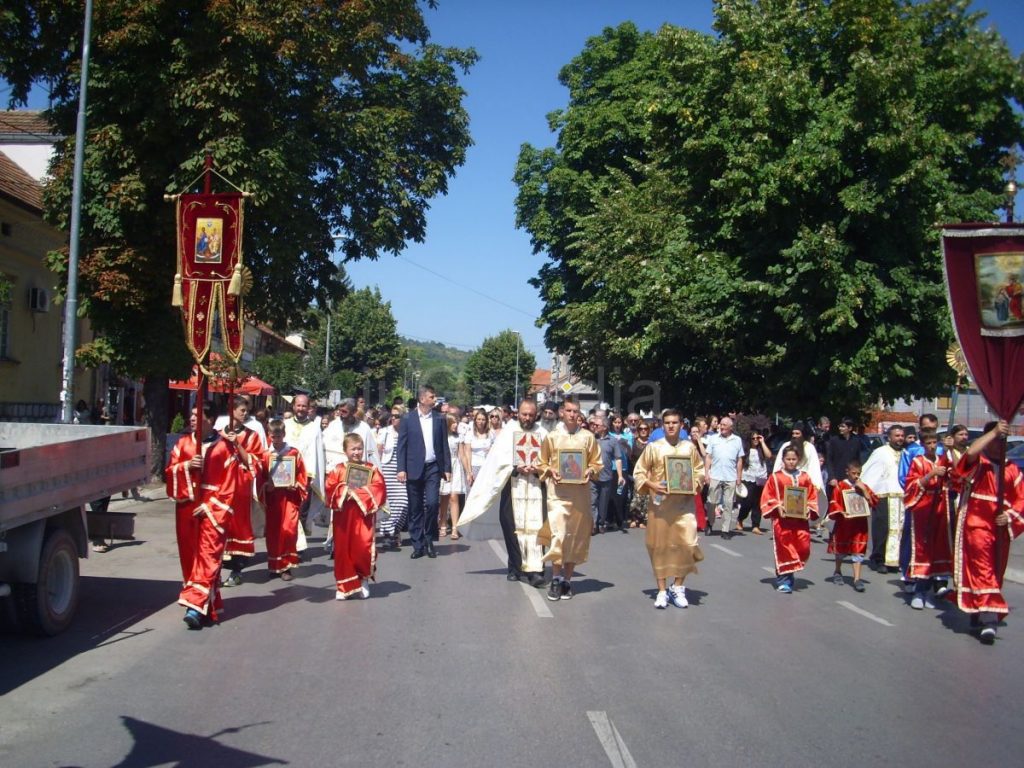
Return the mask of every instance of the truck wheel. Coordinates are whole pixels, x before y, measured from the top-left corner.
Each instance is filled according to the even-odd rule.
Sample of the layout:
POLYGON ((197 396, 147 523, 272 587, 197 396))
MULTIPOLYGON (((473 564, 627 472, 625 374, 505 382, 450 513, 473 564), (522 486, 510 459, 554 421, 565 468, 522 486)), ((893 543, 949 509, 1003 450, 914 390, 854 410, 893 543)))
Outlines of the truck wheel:
POLYGON ((77 548, 69 532, 61 528, 55 528, 47 535, 41 552, 37 584, 14 584, 14 593, 21 622, 25 628, 38 635, 53 636, 65 630, 69 625, 76 611, 79 595, 79 568, 77 548))

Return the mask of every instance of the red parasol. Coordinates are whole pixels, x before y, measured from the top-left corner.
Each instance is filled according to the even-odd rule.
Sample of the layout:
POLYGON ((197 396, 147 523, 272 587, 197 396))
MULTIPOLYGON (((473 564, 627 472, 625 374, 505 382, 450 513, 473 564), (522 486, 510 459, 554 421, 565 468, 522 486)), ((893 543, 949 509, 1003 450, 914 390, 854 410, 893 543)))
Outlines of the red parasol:
MULTIPOLYGON (((275 388, 255 375, 249 375, 232 390, 229 384, 216 377, 208 377, 207 381, 210 391, 224 393, 235 391, 254 396, 272 396, 276 394, 275 388)), ((171 380, 168 385, 170 389, 178 390, 197 391, 199 383, 197 366, 193 366, 192 375, 188 380, 171 380)))

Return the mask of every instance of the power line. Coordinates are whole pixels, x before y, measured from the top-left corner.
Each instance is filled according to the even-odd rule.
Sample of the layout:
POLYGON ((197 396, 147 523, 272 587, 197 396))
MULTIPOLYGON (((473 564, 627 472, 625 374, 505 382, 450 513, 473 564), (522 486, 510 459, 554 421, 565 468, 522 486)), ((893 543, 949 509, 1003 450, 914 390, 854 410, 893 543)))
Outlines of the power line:
POLYGON ((447 282, 476 294, 488 300, 531 318, 535 320, 536 316, 535 314, 521 309, 480 291, 474 287, 464 284, 436 271, 415 262, 401 255, 397 255, 398 259, 438 277, 447 282))

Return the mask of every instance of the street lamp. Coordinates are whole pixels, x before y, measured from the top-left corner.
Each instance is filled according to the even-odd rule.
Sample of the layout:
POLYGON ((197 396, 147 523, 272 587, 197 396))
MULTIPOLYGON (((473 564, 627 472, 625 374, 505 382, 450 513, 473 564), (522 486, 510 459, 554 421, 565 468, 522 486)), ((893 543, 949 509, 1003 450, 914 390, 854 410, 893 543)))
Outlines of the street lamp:
POLYGON ((1013 223, 1014 219, 1014 209, 1015 199, 1018 189, 1015 179, 1011 178, 1006 184, 1004 188, 1004 193, 1006 197, 1006 223, 1013 223))
POLYGON ((519 357, 521 341, 521 334, 517 331, 513 330, 512 332, 516 334, 517 338, 515 369, 515 384, 513 400, 513 406, 517 406, 519 401, 519 396, 518 392, 519 384, 519 357))

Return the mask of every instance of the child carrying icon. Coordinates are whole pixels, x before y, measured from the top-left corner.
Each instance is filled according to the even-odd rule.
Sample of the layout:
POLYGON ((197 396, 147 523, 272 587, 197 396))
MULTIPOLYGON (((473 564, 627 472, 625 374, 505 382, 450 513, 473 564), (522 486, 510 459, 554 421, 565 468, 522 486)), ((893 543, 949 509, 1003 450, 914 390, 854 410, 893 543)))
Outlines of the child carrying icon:
POLYGON ((261 493, 266 515, 266 542, 269 572, 283 581, 290 581, 294 578, 290 571, 300 563, 298 552, 298 530, 300 509, 307 495, 307 474, 299 451, 285 443, 286 428, 283 421, 275 419, 269 422, 268 430, 271 446, 264 459, 264 475, 267 479, 261 493))
POLYGON ((845 556, 850 556, 853 566, 853 588, 859 592, 865 592, 865 586, 861 578, 862 563, 867 553, 869 516, 847 517, 847 493, 851 492, 862 498, 869 508, 874 506, 878 501, 869 488, 860 481, 861 465, 858 460, 851 460, 846 467, 846 477, 835 486, 829 507, 828 515, 835 523, 828 544, 827 552, 835 555, 835 571, 829 580, 838 585, 844 584, 841 566, 845 556))
POLYGON ((365 598, 369 597, 369 581, 375 577, 375 513, 386 501, 386 488, 383 476, 374 465, 364 465, 364 445, 360 436, 351 432, 344 437, 343 449, 348 462, 339 463, 325 479, 325 495, 331 512, 334 541, 334 571, 336 583, 336 600, 344 600, 358 592, 365 598), (356 471, 365 468, 365 479, 360 479, 358 488, 353 481, 356 471))
POLYGON ((762 517, 772 520, 776 578, 776 591, 787 594, 792 593, 795 573, 803 569, 811 554, 809 521, 818 518, 818 494, 813 482, 808 474, 798 468, 801 458, 801 450, 791 445, 784 449, 782 456, 782 468, 770 476, 763 492, 761 502, 762 517))

